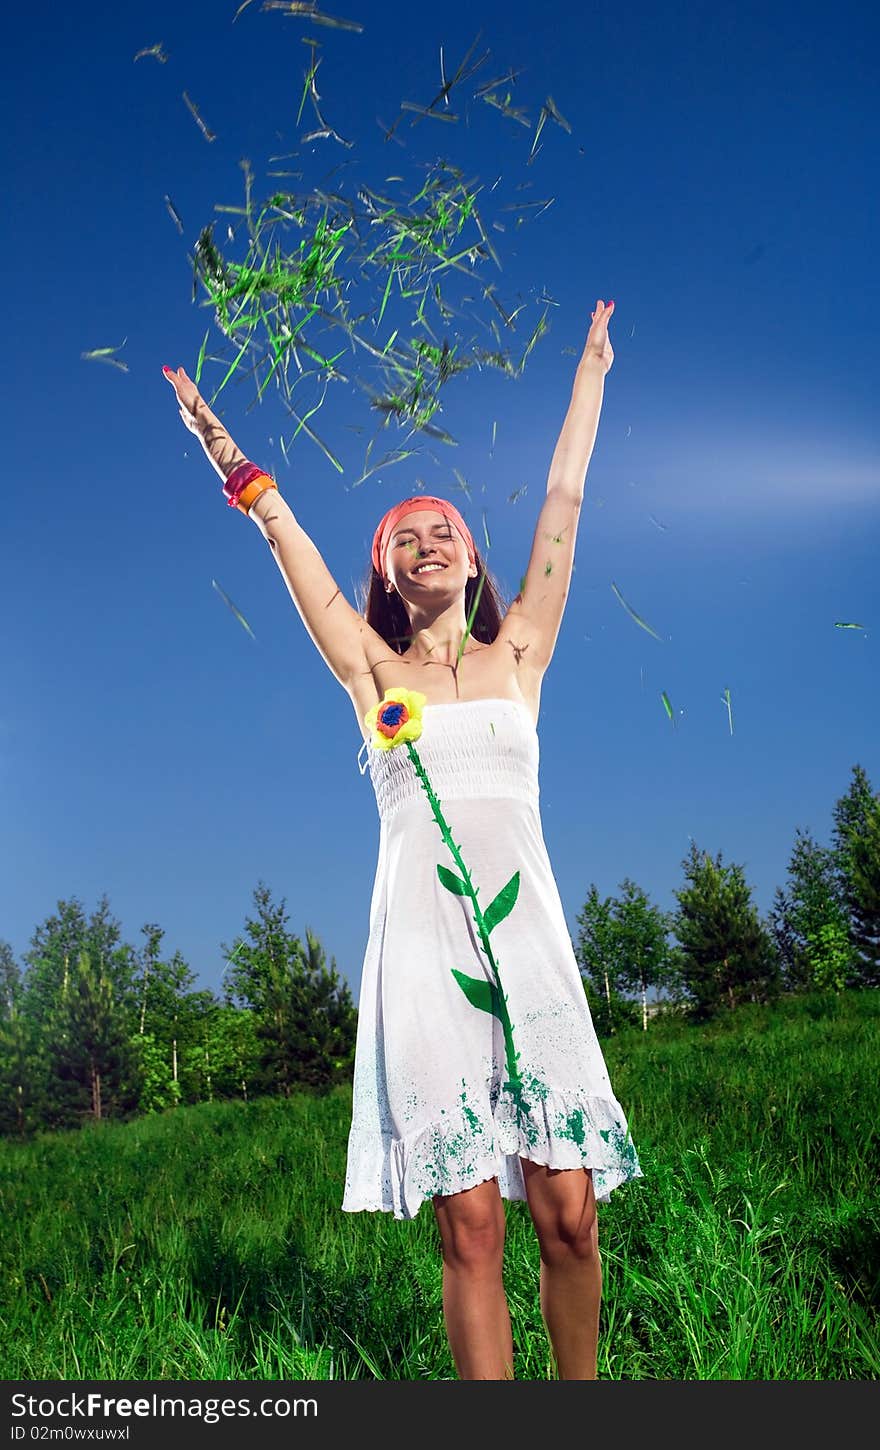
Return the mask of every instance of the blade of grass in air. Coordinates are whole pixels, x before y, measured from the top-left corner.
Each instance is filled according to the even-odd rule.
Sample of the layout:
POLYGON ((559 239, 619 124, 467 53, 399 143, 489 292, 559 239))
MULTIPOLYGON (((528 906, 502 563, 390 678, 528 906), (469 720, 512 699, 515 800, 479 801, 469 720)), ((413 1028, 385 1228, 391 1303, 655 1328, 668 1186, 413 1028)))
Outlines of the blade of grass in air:
POLYGON ((264 0, 260 8, 265 11, 279 10, 295 18, 303 18, 326 27, 362 33, 364 27, 358 22, 331 16, 319 11, 313 0, 264 0))
POLYGON ((92 360, 111 365, 125 372, 129 371, 127 363, 113 357, 114 353, 121 350, 128 338, 124 338, 123 343, 115 347, 108 347, 89 350, 81 353, 81 360, 92 360))
POLYGON ((618 589, 616 585, 612 582, 611 587, 616 596, 626 610, 637 624, 659 641, 663 642, 662 637, 655 632, 650 626, 635 613, 627 603, 618 589))
POLYGON ((170 216, 177 228, 179 234, 183 234, 183 223, 172 202, 167 193, 164 198, 166 208, 170 216))
POLYGON ((256 638, 247 621, 219 585, 216 580, 212 579, 212 584, 221 597, 244 628, 256 642, 256 638))
POLYGON ((213 142, 216 138, 216 134, 209 129, 200 114, 197 108, 190 99, 186 91, 182 93, 185 102, 205 138, 209 142, 213 142))
POLYGON ((459 647, 456 663, 456 669, 460 661, 467 641, 470 636, 472 624, 476 614, 484 583, 486 578, 486 571, 485 568, 482 572, 468 619, 465 632, 459 647))
POLYGON ((169 58, 163 47, 163 43, 160 42, 152 46, 143 48, 134 55, 133 60, 136 61, 144 57, 153 57, 160 63, 165 64, 169 58))
POLYGON ((197 385, 200 382, 202 369, 204 363, 206 350, 210 329, 208 329, 205 334, 199 353, 194 374, 194 380, 197 385))
POLYGON ((730 735, 734 734, 733 733, 732 716, 731 707, 730 692, 729 688, 725 688, 722 699, 726 706, 728 713, 730 735))

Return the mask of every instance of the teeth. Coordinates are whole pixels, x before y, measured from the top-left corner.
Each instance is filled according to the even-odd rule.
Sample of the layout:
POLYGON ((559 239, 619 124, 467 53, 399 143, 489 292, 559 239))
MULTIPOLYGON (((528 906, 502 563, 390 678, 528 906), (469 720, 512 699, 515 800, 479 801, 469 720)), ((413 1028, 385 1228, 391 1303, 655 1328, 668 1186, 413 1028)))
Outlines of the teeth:
POLYGON ((429 564, 431 565, 421 566, 414 572, 419 573, 426 572, 433 570, 441 569, 446 566, 439 564, 429 564))

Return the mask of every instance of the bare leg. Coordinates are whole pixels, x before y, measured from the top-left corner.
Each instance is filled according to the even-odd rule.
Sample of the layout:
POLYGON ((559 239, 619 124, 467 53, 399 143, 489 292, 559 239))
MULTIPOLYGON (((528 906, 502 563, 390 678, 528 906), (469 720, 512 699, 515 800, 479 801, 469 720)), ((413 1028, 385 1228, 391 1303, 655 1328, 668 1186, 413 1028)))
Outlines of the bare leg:
POLYGON ((496 1178, 459 1193, 434 1197, 433 1201, 441 1237, 443 1260, 443 1308, 450 1347, 459 1379, 513 1379, 513 1347, 509 1312, 503 1283, 504 1211, 496 1178))
POLYGON ((540 1284, 541 1308, 560 1379, 596 1379, 598 1335, 602 1282, 595 1200, 590 1171, 582 1169, 556 1170, 521 1159, 530 1209, 541 1249, 540 1284))

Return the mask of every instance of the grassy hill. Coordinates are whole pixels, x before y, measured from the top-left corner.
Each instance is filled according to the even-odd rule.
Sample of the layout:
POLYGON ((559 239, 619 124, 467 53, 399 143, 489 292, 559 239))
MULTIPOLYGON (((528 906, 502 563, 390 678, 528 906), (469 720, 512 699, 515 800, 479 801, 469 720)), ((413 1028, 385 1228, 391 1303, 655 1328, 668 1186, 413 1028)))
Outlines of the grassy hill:
MULTIPOLYGON (((0 1374, 5 1379, 444 1379, 456 1377, 443 1328, 439 1236, 430 1202, 411 1223, 380 1213, 341 1213, 351 1088, 324 1098, 205 1104, 127 1123, 41 1136, 27 1145, 0 1141, 0 1374)), ((612 1082, 629 1118, 645 1177, 616 1191, 599 1213, 604 1289, 599 1351, 600 1379, 874 1379, 880 1370, 880 1159, 876 1121, 880 1090, 880 991, 864 991, 737 1010, 733 1017, 699 1028, 661 1019, 602 1042, 612 1082)), ((506 1275, 518 1379, 547 1379, 550 1360, 538 1299, 538 1249, 527 1204, 507 1203, 506 1275)))

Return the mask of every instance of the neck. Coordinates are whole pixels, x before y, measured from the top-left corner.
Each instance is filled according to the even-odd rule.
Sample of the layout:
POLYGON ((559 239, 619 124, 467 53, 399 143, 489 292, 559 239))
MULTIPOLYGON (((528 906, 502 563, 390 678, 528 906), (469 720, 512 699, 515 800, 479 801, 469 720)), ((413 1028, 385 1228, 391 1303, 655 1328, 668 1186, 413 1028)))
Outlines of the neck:
MULTIPOLYGON (((462 607, 449 610, 431 620, 421 621, 418 615, 411 616, 411 641, 406 653, 412 659, 451 666, 455 665, 467 628, 467 623, 462 607)), ((470 653, 480 645, 469 635, 462 654, 470 653)))

